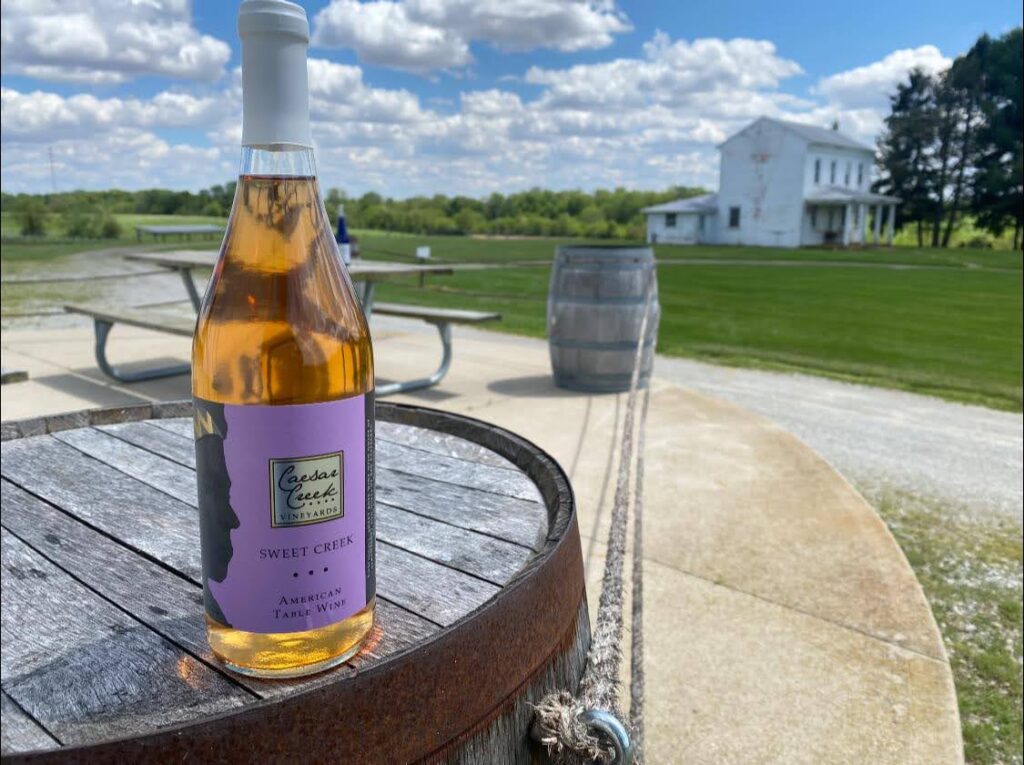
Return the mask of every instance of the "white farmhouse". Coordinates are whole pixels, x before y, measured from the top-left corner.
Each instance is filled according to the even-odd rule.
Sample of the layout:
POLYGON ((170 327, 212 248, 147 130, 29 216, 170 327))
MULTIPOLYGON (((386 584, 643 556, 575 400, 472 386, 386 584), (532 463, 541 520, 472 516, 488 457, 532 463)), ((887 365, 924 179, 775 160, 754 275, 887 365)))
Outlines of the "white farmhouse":
POLYGON ((717 244, 793 247, 828 244, 845 245, 869 243, 869 222, 873 244, 880 242, 884 218, 886 241, 891 245, 897 198, 870 192, 870 179, 875 151, 837 131, 762 117, 720 144, 720 184, 718 193, 683 199, 642 209, 647 218, 648 243, 717 244))

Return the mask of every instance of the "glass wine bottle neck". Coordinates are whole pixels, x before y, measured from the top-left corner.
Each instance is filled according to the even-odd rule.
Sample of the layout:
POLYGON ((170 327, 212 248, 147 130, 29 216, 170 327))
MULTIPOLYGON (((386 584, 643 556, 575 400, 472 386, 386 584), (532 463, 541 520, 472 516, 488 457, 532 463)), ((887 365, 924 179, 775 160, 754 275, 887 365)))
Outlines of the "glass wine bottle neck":
POLYGON ((239 9, 238 27, 242 46, 242 174, 285 176, 314 176, 315 168, 311 146, 307 53, 309 38, 308 20, 302 7, 286 0, 244 0, 239 9))
POLYGON ((315 156, 312 148, 290 144, 288 145, 259 146, 242 146, 239 176, 244 177, 314 178, 316 174, 315 156))

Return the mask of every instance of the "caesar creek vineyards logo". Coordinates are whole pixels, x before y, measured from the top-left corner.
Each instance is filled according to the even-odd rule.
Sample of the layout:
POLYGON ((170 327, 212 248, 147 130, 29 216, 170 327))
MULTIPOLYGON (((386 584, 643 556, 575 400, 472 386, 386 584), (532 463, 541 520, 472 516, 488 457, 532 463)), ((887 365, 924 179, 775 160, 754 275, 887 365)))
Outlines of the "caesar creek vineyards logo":
POLYGON ((290 527, 317 523, 344 517, 344 452, 326 454, 294 459, 273 459, 269 460, 271 508, 271 526, 276 527, 290 527))

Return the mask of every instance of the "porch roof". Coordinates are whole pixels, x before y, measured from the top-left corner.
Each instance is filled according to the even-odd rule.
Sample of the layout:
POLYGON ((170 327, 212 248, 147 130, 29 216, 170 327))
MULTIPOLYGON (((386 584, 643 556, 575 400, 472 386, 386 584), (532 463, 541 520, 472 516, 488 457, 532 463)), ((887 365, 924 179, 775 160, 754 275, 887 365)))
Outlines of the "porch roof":
POLYGON ((830 186, 817 189, 807 196, 806 202, 814 204, 840 204, 853 203, 876 204, 897 204, 901 202, 898 197, 848 189, 840 187, 830 186))
POLYGON ((684 198, 644 208, 640 212, 644 214, 662 214, 666 213, 687 214, 704 214, 717 212, 717 194, 712 193, 693 197, 684 198))

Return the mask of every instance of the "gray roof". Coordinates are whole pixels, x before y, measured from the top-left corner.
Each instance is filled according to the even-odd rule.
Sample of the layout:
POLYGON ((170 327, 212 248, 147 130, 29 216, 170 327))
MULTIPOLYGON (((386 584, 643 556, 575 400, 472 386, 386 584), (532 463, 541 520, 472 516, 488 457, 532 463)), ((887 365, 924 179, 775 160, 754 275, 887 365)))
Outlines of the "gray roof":
POLYGON ((717 194, 707 194, 698 196, 684 198, 644 208, 640 212, 646 214, 675 213, 680 214, 691 213, 695 214, 702 213, 712 213, 717 212, 717 194))
POLYGON ((798 134, 809 142, 814 144, 840 147, 868 151, 874 153, 874 149, 843 134, 839 131, 807 124, 770 118, 763 118, 778 124, 798 134))
MULTIPOLYGON (((767 122, 777 125, 798 135, 810 144, 830 146, 874 153, 874 149, 845 135, 839 131, 802 123, 768 117, 761 117, 750 124, 752 125, 758 122, 767 122)), ((723 145, 747 130, 751 126, 749 125, 727 139, 723 145)))
POLYGON ((833 186, 827 186, 816 189, 806 197, 806 202, 819 204, 856 202, 869 204, 886 203, 898 203, 902 200, 897 197, 833 186))

